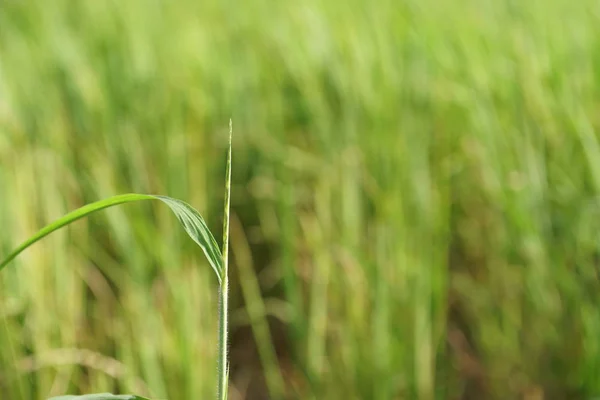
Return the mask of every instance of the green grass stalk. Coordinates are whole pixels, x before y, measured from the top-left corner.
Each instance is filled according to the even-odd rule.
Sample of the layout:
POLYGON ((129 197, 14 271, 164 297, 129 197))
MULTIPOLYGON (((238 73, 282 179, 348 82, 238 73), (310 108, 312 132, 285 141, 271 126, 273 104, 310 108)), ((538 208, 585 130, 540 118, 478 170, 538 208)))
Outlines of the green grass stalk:
POLYGON ((226 179, 225 198, 223 227, 222 262, 223 268, 219 291, 219 331, 218 354, 218 381, 217 396, 218 400, 225 400, 227 397, 228 373, 227 353, 228 349, 228 264, 230 204, 231 179, 232 137, 232 122, 230 119, 229 141, 226 170, 226 179))

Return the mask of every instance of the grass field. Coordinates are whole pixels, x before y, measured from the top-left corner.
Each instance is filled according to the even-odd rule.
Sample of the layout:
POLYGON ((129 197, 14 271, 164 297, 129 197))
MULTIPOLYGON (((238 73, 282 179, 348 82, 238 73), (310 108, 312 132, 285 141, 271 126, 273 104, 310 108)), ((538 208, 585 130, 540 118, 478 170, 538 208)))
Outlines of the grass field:
MULTIPOLYGON (((83 204, 116 194, 133 192, 161 194, 183 199, 201 211, 213 231, 220 232, 229 117, 234 125, 231 248, 231 399, 417 399, 589 399, 600 394, 600 40, 600 3, 594 0, 500 1, 477 0, 279 1, 141 1, 8 0, 0 2, 0 257, 45 224, 83 204)), ((0 275, 0 399, 39 399, 68 392, 137 392, 158 399, 210 399, 215 394, 217 326, 216 280, 208 264, 165 207, 149 203, 107 210, 37 244, 0 275)))

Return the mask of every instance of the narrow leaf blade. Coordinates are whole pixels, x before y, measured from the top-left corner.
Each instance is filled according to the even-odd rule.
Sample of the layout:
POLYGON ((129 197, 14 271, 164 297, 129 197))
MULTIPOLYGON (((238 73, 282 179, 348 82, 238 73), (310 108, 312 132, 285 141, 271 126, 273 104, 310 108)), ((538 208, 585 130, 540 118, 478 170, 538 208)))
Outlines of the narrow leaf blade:
POLYGON ((201 247, 207 258, 210 264, 217 276, 220 284, 222 279, 223 269, 223 261, 219 247, 214 237, 199 212, 188 204, 180 200, 164 196, 154 196, 170 207, 173 212, 190 237, 201 247))
POLYGON ((47 400, 149 400, 147 398, 135 395, 116 395, 108 393, 99 393, 101 394, 96 394, 78 395, 80 396, 72 395, 68 395, 53 397, 47 400))
POLYGON ((228 388, 229 374, 227 358, 228 360, 228 293, 229 289, 228 284, 228 257, 229 235, 230 213, 231 172, 232 156, 232 139, 233 131, 232 122, 230 119, 229 142, 227 156, 226 171, 224 213, 223 227, 222 270, 222 279, 219 291, 219 331, 218 354, 217 366, 218 370, 217 400, 226 400, 228 397, 228 388))
POLYGON ((115 196, 86 205, 65 215, 43 228, 20 245, 0 263, 0 271, 26 249, 46 236, 59 229, 79 219, 106 208, 121 204, 144 200, 159 200, 168 206, 176 216, 190 237, 200 246, 217 276, 220 284, 222 278, 223 262, 219 248, 213 236, 201 215, 195 209, 185 202, 170 197, 141 194, 126 194, 115 196))

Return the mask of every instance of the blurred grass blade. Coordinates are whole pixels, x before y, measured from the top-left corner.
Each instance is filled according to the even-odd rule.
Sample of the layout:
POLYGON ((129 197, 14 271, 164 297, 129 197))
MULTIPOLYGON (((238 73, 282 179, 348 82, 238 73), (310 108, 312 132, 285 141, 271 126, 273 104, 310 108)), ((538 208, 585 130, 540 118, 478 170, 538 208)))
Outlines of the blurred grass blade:
POLYGON ((133 395, 115 395, 108 393, 102 393, 98 394, 94 394, 82 395, 78 396, 72 395, 53 397, 47 400, 150 400, 144 397, 133 395))
POLYGON ((86 205, 62 217, 43 228, 24 242, 0 263, 0 271, 16 257, 27 248, 51 233, 65 226, 94 212, 120 204, 143 200, 159 200, 169 206, 180 222, 190 237, 201 247, 216 275, 220 283, 222 279, 223 269, 223 262, 219 248, 213 236, 201 215, 192 207, 183 201, 164 196, 160 196, 140 194, 125 194, 115 196, 96 202, 86 205))

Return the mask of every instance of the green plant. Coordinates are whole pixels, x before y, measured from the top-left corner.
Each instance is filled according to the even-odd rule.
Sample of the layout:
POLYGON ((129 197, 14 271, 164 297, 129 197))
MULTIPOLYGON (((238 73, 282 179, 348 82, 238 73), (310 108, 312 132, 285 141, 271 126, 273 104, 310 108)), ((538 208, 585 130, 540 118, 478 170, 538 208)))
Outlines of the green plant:
POLYGON ((54 397, 48 400, 148 400, 147 398, 135 395, 115 395, 107 393, 98 393, 100 394, 95 394, 76 396, 71 395, 54 397))
MULTIPOLYGON (((219 327, 218 354, 217 358, 218 368, 217 400, 227 400, 228 372, 227 355, 228 329, 228 260, 231 176, 232 138, 232 124, 230 120, 229 131, 229 140, 227 153, 222 252, 219 250, 216 240, 198 211, 188 204, 180 200, 165 196, 141 194, 127 194, 115 196, 89 204, 69 213, 46 226, 25 241, 0 262, 0 271, 26 249, 53 232, 97 211, 121 204, 145 200, 160 200, 172 210, 187 233, 201 248, 219 280, 219 327)), ((93 400, 144 400, 144 397, 133 395, 92 394, 94 395, 53 397, 53 400, 65 400, 70 399, 93 400)))
MULTIPOLYGON (((204 214, 211 229, 220 222, 223 158, 215 155, 215 133, 226 109, 249 134, 236 142, 237 193, 245 201, 236 208, 240 223, 232 219, 230 245, 240 288, 230 278, 229 319, 231 366, 240 361, 229 385, 259 398, 269 370, 282 373, 287 390, 297 399, 416 399, 537 397, 536 387, 555 398, 592 398, 600 395, 600 255, 598 232, 600 184, 600 61, 598 0, 442 2, 436 0, 267 2, 250 0, 233 7, 227 1, 113 1, 31 0, 0 3, 0 258, 41 226, 82 205, 118 193, 162 193, 188 201, 204 214)), ((200 253, 161 202, 148 202, 99 212, 51 235, 20 256, 0 276, 0 341, 13 351, 0 351, 0 399, 38 399, 41 393, 68 393, 67 384, 85 393, 120 390, 160 399, 212 399, 218 370, 213 365, 217 340, 217 295, 211 268, 197 268, 200 253), (116 373, 87 360, 88 350, 122 362, 116 373), (54 353, 75 348, 85 343, 84 355, 54 353), (131 326, 144 326, 143 338, 131 326)))

